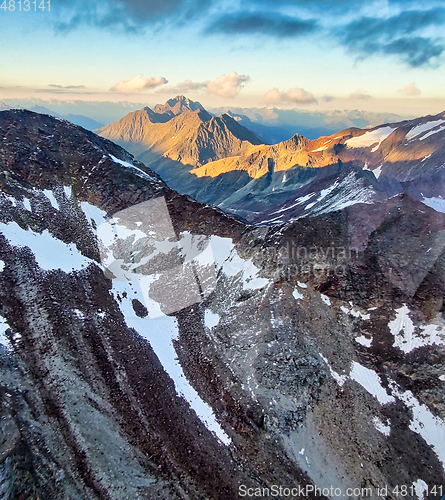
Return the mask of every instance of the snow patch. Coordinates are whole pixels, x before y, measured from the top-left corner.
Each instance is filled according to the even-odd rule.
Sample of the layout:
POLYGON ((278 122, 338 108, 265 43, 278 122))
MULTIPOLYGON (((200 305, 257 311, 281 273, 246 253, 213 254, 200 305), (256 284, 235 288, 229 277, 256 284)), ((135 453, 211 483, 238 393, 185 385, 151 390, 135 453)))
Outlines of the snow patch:
POLYGON ((392 334, 394 337, 394 342, 393 346, 397 347, 406 353, 408 353, 417 348, 424 347, 430 345, 438 345, 445 344, 444 338, 445 332, 436 325, 432 324, 420 327, 421 333, 416 335, 414 325, 409 315, 409 309, 405 304, 403 306, 396 310, 396 318, 392 321, 388 325, 392 334))
POLYGON ((243 260, 238 254, 230 238, 223 238, 216 236, 211 236, 210 242, 214 260, 218 271, 220 268, 229 277, 241 276, 244 290, 251 289, 258 289, 262 288, 268 284, 269 280, 265 278, 257 277, 260 269, 255 266, 251 259, 243 260))
POLYGON ((295 289, 294 290, 292 294, 293 296, 296 300, 302 299, 304 298, 302 294, 297 291, 299 290, 295 289))
POLYGON ((340 374, 333 370, 328 361, 320 352, 319 354, 320 356, 329 368, 331 375, 338 384, 341 388, 349 377, 346 375, 340 375, 340 374))
POLYGON ((0 230, 3 234, 13 246, 25 246, 30 248, 40 268, 47 270, 51 270, 60 269, 65 272, 69 273, 74 270, 79 270, 93 263, 97 265, 96 262, 82 255, 74 244, 66 244, 55 238, 46 230, 41 233, 35 233, 30 230, 23 230, 15 221, 7 224, 0 223, 0 230))
POLYGON ((370 339, 362 335, 363 336, 357 337, 356 336, 355 341, 360 344, 368 348, 371 346, 372 342, 372 338, 370 338, 370 339))
POLYGON ((134 170, 136 175, 147 180, 153 181, 154 177, 148 174, 139 168, 128 162, 121 160, 117 158, 112 155, 110 155, 110 157, 114 162, 123 166, 130 169, 134 170))
POLYGON ((386 425, 377 417, 376 416, 373 420, 374 425, 377 430, 383 434, 383 435, 388 436, 390 435, 391 428, 390 425, 386 425))
POLYGON ((287 207, 278 210, 272 213, 276 214, 287 211, 295 207, 304 203, 317 194, 314 192, 299 198, 295 200, 295 203, 287 207))
POLYGON ((365 321, 370 319, 370 314, 366 313, 366 314, 359 311, 353 310, 355 309, 350 309, 342 305, 340 308, 341 311, 346 314, 351 315, 352 315, 353 317, 360 318, 365 321))
POLYGON ((328 148, 331 141, 330 140, 326 142, 323 145, 317 149, 310 151, 313 152, 320 152, 326 150, 328 148))
POLYGON ((6 319, 1 316, 0 317, 0 344, 6 348, 8 349, 12 349, 12 346, 8 338, 7 338, 5 334, 6 330, 10 328, 7 322, 6 323, 6 319))
POLYGON ((87 202, 81 202, 80 204, 81 208, 85 215, 88 221, 94 220, 97 228, 102 224, 107 216, 106 212, 91 204, 87 202))
POLYGON ((354 361, 352 364, 352 369, 350 374, 350 378, 359 384, 368 392, 378 400, 382 405, 384 404, 391 403, 395 401, 394 397, 388 394, 386 390, 382 385, 379 375, 374 371, 365 367, 354 361))
POLYGON ((84 316, 83 312, 78 309, 72 309, 72 310, 76 317, 78 317, 80 319, 85 319, 85 314, 84 316))
POLYGON ((220 320, 220 316, 209 309, 206 309, 205 312, 205 318, 204 316, 205 326, 210 329, 211 329, 218 324, 220 320))
POLYGON ((367 132, 360 136, 349 139, 345 142, 348 148, 366 148, 378 143, 371 151, 372 152, 377 151, 381 144, 394 130, 391 126, 386 126, 367 132))
POLYGON ((321 190, 318 199, 317 197, 317 202, 322 200, 324 198, 335 189, 338 185, 338 181, 335 181, 332 185, 325 189, 321 190))
POLYGON ((442 126, 437 129, 429 132, 420 138, 420 140, 423 140, 430 136, 431 136, 444 130, 445 130, 445 126, 442 126))
POLYGON ((406 140, 409 141, 421 134, 441 125, 445 122, 445 120, 441 119, 442 120, 437 120, 428 122, 424 124, 418 125, 413 128, 408 132, 406 136, 406 140))
POLYGON ((412 483, 416 494, 418 498, 418 500, 424 500, 425 496, 425 493, 428 493, 428 485, 421 479, 419 479, 412 483))
POLYGON ((31 212, 32 210, 31 206, 30 201, 28 198, 24 198, 23 203, 23 204, 26 209, 27 210, 31 212))
POLYGON ((0 272, 2 272, 4 270, 5 266, 5 264, 3 260, 0 260, 0 272))
POLYGON ((445 422, 441 419, 433 415, 425 405, 421 404, 413 395, 411 391, 401 392, 394 382, 393 385, 393 393, 411 409, 413 414, 413 418, 409 427, 414 432, 420 434, 429 445, 431 445, 435 453, 445 469, 445 422))
POLYGON ((379 165, 377 168, 372 171, 376 178, 377 179, 379 179, 380 175, 381 175, 382 165, 379 165))
POLYGON ((424 204, 432 208, 438 212, 445 213, 445 200, 441 198, 435 197, 431 198, 424 198, 422 201, 424 204))
POLYGON ((305 283, 297 281, 297 285, 301 288, 306 289, 307 287, 307 285, 305 283))
POLYGON ((329 306, 331 306, 331 302, 329 297, 323 294, 320 294, 320 297, 323 302, 329 306))
POLYGON ((48 198, 51 204, 56 210, 60 210, 60 207, 57 201, 54 196, 53 192, 50 190, 43 190, 44 195, 48 198))

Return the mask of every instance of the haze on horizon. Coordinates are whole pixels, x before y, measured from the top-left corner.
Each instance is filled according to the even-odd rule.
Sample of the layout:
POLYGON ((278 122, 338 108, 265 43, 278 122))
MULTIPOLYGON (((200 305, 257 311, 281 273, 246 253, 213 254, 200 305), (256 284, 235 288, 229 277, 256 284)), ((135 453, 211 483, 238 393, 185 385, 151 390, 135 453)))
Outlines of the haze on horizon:
POLYGON ((105 0, 93 4, 83 0, 53 0, 50 11, 26 12, 0 9, 3 71, 0 76, 0 100, 29 98, 140 103, 151 106, 181 93, 209 107, 275 107, 306 109, 310 111, 352 109, 413 115, 436 113, 445 109, 444 35, 445 7, 443 0, 420 4, 411 0, 374 0, 365 4, 358 0, 241 0, 237 1, 173 0, 105 0))

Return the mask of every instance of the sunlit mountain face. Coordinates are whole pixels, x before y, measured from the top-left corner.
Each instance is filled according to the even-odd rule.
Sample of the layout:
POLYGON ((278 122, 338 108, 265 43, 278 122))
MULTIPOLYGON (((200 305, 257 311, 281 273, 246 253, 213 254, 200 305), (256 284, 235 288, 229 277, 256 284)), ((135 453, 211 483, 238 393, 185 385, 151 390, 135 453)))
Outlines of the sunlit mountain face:
POLYGON ((376 499, 443 500, 445 496, 445 98, 443 84, 445 6, 442 1, 272 0, 230 2, 193 0, 26 1, 7 1, 0 5, 2 60, 0 91, 0 498, 7 500, 107 499, 228 500, 243 498, 376 499))

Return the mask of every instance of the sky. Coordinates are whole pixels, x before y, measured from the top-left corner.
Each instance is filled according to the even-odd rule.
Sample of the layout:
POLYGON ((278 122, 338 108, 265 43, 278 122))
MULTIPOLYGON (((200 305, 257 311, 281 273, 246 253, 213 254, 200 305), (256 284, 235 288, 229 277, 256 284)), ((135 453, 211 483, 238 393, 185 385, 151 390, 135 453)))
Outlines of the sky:
POLYGON ((102 101, 127 101, 153 105, 181 93, 208 106, 258 107, 271 106, 312 110, 356 109, 412 115, 435 113, 445 110, 445 0, 421 2, 409 0, 205 0, 54 0, 40 9, 41 2, 13 1, 14 11, 9 10, 10 0, 0 10, 0 41, 2 49, 0 57, 0 99, 37 97, 43 99, 102 101))

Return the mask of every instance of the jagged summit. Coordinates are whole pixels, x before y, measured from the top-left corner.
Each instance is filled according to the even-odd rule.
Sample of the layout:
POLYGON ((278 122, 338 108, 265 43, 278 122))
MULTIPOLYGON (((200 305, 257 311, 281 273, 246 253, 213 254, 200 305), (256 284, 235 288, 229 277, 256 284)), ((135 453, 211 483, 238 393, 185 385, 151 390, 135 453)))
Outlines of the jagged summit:
POLYGON ((153 112, 160 114, 168 114, 172 116, 175 116, 188 111, 196 111, 200 110, 204 111, 211 116, 199 102, 192 101, 192 100, 182 95, 168 100, 164 105, 158 104, 153 108, 153 112))
POLYGON ((178 96, 162 105, 156 105, 152 110, 148 107, 141 110, 130 113, 121 119, 96 131, 101 136, 111 140, 126 148, 146 164, 165 158, 195 167, 210 161, 214 161, 229 156, 240 154, 246 151, 253 145, 258 145, 262 143, 253 133, 238 123, 227 114, 215 117, 206 111, 201 104, 193 101, 183 96, 178 96))

